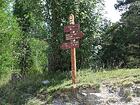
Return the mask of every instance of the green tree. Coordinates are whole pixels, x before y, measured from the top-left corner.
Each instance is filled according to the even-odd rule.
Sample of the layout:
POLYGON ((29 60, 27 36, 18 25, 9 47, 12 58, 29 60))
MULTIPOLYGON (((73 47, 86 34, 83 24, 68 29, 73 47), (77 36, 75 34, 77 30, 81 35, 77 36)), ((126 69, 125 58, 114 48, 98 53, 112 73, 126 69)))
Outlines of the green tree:
POLYGON ((118 1, 118 4, 115 4, 115 8, 118 9, 120 8, 118 7, 129 5, 127 4, 131 4, 139 1, 140 0, 123 0, 121 1, 122 0, 118 1))
POLYGON ((0 24, 1 22, 0 27, 0 50, 1 48, 0 53, 0 77, 3 74, 10 72, 15 69, 16 62, 16 58, 15 47, 17 43, 18 39, 19 40, 21 32, 16 21, 16 20, 9 9, 7 9, 11 7, 9 7, 10 2, 4 1, 0 1, 0 24))
POLYGON ((44 52, 42 49, 42 48, 46 48, 44 50, 47 48, 47 43, 45 47, 44 44, 44 39, 46 42, 47 32, 46 25, 44 19, 45 19, 43 15, 44 11, 44 1, 40 0, 17 0, 15 1, 14 10, 14 15, 16 16, 21 29, 22 29, 23 35, 22 33, 22 38, 19 42, 17 48, 18 53, 19 51, 18 62, 18 68, 22 69, 21 70, 21 74, 25 75, 28 71, 31 73, 37 71, 41 72, 41 69, 45 68, 44 64, 40 64, 40 62, 44 63, 43 61, 45 57, 42 59, 41 59, 43 55, 44 57, 44 52), (38 57, 40 56, 41 58, 38 57), (36 49, 37 48, 39 49, 36 49), (39 51, 40 50, 42 51, 39 51), (38 60, 40 61, 37 61, 38 60), (39 70, 40 68, 40 71, 39 70))
POLYGON ((140 17, 139 13, 140 9, 140 1, 135 0, 135 2, 130 3, 129 6, 128 11, 125 12, 122 16, 121 21, 126 31, 125 33, 127 34, 127 47, 126 45, 127 51, 127 66, 132 68, 133 67, 140 67, 140 53, 139 55, 140 49, 140 34, 139 36, 140 32, 140 17))
MULTIPOLYGON (((69 70, 70 68, 70 51, 68 50, 64 50, 60 49, 60 45, 61 45, 65 38, 64 34, 63 29, 65 25, 69 24, 68 19, 69 14, 73 13, 76 17, 76 21, 75 22, 80 24, 81 25, 81 29, 85 34, 83 40, 80 40, 80 45, 81 45, 80 49, 77 50, 77 63, 78 68, 83 67, 89 67, 90 65, 90 61, 89 59, 92 55, 91 51, 93 42, 93 37, 97 35, 98 32, 97 27, 99 27, 99 23, 101 19, 101 15, 99 11, 101 11, 102 7, 102 2, 97 2, 96 0, 84 1, 79 1, 73 0, 64 2, 63 0, 54 0, 56 1, 48 0, 44 1, 38 0, 19 0, 21 1, 16 0, 15 9, 15 13, 14 11, 15 16, 17 16, 21 27, 24 32, 27 31, 26 33, 28 33, 34 37, 46 40, 48 43, 48 47, 47 51, 48 57, 48 67, 49 71, 64 70, 69 70)), ((28 36, 30 35, 26 35, 24 36, 28 36)))
POLYGON ((139 34, 140 34, 139 28, 140 20, 139 22, 140 16, 139 16, 140 4, 139 6, 140 2, 139 1, 135 1, 135 2, 129 4, 128 10, 122 14, 122 19, 121 17, 120 22, 116 23, 109 27, 108 27, 106 31, 102 36, 103 41, 102 46, 103 48, 101 52, 103 52, 102 59, 104 63, 105 67, 140 67, 140 53, 139 55, 140 47, 140 38, 139 34))
POLYGON ((80 24, 81 26, 81 31, 83 31, 85 35, 84 34, 84 38, 80 41, 80 49, 77 50, 77 64, 78 68, 83 67, 89 67, 90 63, 89 59, 92 55, 91 51, 92 47, 93 40, 93 36, 95 36, 98 31, 96 29, 98 26, 100 18, 101 14, 100 16, 99 10, 97 13, 96 11, 101 8, 98 8, 97 9, 97 5, 100 7, 101 3, 102 2, 98 3, 94 0, 84 1, 77 1, 73 0, 65 2, 63 1, 57 1, 59 0, 53 1, 47 0, 46 3, 46 15, 45 15, 47 20, 46 20, 48 27, 49 30, 50 28, 50 37, 48 41, 49 45, 48 60, 48 67, 49 71, 64 70, 69 70, 70 68, 70 52, 65 50, 60 49, 60 46, 63 41, 64 41, 65 37, 64 32, 63 34, 63 29, 65 25, 69 24, 68 22, 68 18, 69 14, 73 13, 75 15, 76 19, 76 21, 75 22, 80 24))
POLYGON ((16 16, 18 22, 21 29, 23 33, 20 41, 19 42, 17 47, 19 54, 18 59, 18 63, 17 61, 19 69, 21 69, 20 73, 23 75, 25 75, 30 68, 31 70, 32 62, 31 53, 31 49, 29 44, 30 38, 29 32, 30 28, 30 12, 29 8, 25 7, 27 8, 25 8, 22 2, 24 1, 21 0, 17 0, 15 1, 14 10, 14 16, 16 16))

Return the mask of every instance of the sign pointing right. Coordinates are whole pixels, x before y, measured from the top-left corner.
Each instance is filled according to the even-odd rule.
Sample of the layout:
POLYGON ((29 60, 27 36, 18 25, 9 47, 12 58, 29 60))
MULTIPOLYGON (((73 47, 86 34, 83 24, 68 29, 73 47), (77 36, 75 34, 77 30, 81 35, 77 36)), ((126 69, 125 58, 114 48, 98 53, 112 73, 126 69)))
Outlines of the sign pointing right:
POLYGON ((83 36, 83 32, 78 32, 74 33, 66 34, 66 40, 68 40, 81 39, 83 36))
POLYGON ((71 24, 64 27, 64 32, 66 32, 79 31, 80 29, 80 25, 78 24, 71 24))

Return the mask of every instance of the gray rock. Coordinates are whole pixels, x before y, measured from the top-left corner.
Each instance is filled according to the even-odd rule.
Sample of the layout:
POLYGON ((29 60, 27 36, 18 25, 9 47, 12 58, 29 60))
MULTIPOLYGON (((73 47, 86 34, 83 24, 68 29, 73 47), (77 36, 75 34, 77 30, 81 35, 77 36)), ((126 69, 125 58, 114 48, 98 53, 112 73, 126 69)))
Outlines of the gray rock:
POLYGON ((86 93, 81 93, 82 95, 86 97, 88 94, 86 93))
POLYGON ((46 80, 45 80, 41 82, 45 85, 46 85, 50 83, 50 81, 46 80))
POLYGON ((134 93, 135 93, 137 97, 140 97, 140 86, 136 86, 134 89, 134 93))
POLYGON ((87 103, 90 105, 102 105, 100 104, 104 101, 102 101, 103 98, 101 93, 90 93, 87 98, 87 103))
POLYGON ((125 88, 121 87, 119 89, 118 95, 121 97, 123 97, 124 93, 124 89, 125 88))

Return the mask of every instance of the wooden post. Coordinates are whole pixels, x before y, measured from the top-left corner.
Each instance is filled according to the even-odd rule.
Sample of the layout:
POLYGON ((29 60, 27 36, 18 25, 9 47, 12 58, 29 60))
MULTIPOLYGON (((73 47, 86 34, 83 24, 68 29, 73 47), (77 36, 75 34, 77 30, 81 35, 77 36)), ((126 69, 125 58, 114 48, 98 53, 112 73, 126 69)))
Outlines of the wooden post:
MULTIPOLYGON (((76 87, 76 49, 75 48, 71 48, 71 62, 72 76, 72 80, 74 91, 76 87)), ((70 24, 75 24, 74 19, 74 15, 72 14, 70 14, 69 19, 70 24)), ((70 41, 74 41, 76 40, 72 40, 70 41)), ((73 31, 72 33, 74 33, 73 31)))

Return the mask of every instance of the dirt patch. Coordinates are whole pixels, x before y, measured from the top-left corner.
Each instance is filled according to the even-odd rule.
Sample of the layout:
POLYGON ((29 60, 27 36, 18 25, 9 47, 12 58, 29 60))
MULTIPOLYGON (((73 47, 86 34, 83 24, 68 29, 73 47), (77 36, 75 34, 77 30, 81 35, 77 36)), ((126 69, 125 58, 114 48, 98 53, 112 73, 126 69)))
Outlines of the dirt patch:
POLYGON ((113 85, 103 84, 102 84, 99 89, 96 89, 95 86, 91 87, 81 87, 77 88, 75 94, 73 93, 73 89, 67 89, 62 91, 58 91, 55 93, 54 94, 52 102, 53 105, 63 105, 67 104, 74 105, 136 105, 140 104, 140 99, 139 95, 140 90, 139 85, 135 85, 135 83, 132 87, 132 85, 129 87, 118 87, 113 85))

